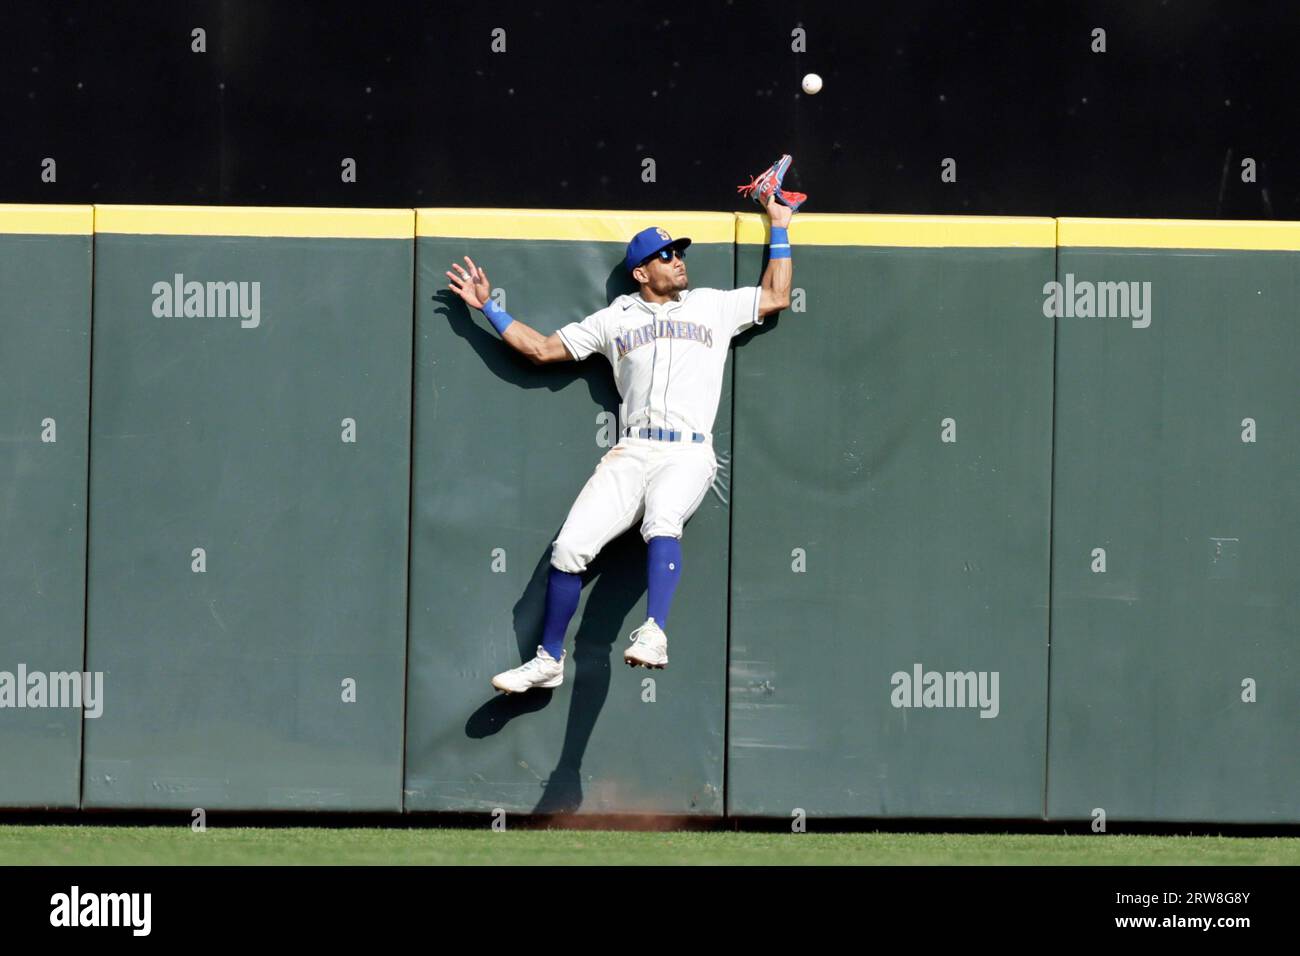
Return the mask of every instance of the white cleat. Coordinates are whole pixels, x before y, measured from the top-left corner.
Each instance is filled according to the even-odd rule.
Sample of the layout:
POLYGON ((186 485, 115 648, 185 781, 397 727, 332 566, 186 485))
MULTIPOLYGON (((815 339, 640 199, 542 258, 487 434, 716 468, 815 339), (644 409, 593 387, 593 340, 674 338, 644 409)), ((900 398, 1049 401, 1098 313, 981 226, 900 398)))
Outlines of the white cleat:
POLYGON ((666 635, 653 618, 648 618, 645 623, 631 633, 632 644, 624 651, 623 658, 629 666, 640 666, 662 670, 668 663, 666 635))
POLYGON ((554 688, 562 685, 564 676, 564 662, 568 654, 564 651, 558 661, 550 656, 540 644, 535 657, 518 667, 500 673, 493 677, 492 682, 493 687, 508 694, 523 692, 535 687, 554 688))

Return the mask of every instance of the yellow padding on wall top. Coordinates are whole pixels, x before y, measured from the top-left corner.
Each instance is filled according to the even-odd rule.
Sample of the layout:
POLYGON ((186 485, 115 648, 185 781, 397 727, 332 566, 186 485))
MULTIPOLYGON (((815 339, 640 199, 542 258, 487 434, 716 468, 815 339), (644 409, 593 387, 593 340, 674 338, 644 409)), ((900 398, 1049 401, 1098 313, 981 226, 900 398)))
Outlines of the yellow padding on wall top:
POLYGON ((713 243, 733 243, 735 234, 733 215, 728 213, 679 211, 611 211, 593 210, 431 208, 417 210, 417 236, 478 239, 561 240, 628 243, 636 233, 650 226, 660 226, 675 238, 688 237, 694 242, 713 243))
POLYGON ((411 239, 414 234, 414 215, 412 209, 362 209, 100 205, 95 207, 95 232, 101 233, 160 235, 276 237, 301 238, 372 238, 411 239))
MULTIPOLYGON (((796 214, 791 223, 789 237, 796 254, 799 245, 828 246, 1052 248, 1056 242, 1056 222, 1053 218, 824 214, 796 214)), ((736 241, 741 244, 764 244, 768 242, 769 224, 766 216, 758 213, 743 213, 736 216, 736 241)))
POLYGON ((0 204, 0 234, 89 235, 93 232, 94 216, 94 206, 88 205, 0 204))
MULTIPOLYGON (((406 239, 414 235, 459 238, 545 239, 626 243, 638 230, 659 225, 676 237, 687 236, 700 243, 765 244, 768 240, 768 219, 764 214, 685 211, 658 212, 534 209, 373 209, 27 204, 0 204, 0 234, 88 235, 94 232, 127 234, 406 239)), ((1300 222, 1084 218, 926 216, 811 213, 794 216, 790 235, 794 245, 912 247, 1065 247, 1300 251, 1300 222)))
POLYGON ((1300 251, 1300 222, 1192 220, 1142 220, 1093 218, 1060 218, 1058 222, 1058 244, 1063 247, 1193 249, 1300 251))

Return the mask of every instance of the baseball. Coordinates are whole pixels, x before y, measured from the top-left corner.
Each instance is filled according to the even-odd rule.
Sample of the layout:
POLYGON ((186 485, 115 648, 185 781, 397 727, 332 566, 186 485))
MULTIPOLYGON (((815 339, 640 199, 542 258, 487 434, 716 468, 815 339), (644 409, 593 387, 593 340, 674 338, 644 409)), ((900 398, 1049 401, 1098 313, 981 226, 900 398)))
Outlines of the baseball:
POLYGON ((822 87, 822 79, 817 73, 809 73, 802 79, 802 88, 804 92, 811 95, 819 92, 822 87))

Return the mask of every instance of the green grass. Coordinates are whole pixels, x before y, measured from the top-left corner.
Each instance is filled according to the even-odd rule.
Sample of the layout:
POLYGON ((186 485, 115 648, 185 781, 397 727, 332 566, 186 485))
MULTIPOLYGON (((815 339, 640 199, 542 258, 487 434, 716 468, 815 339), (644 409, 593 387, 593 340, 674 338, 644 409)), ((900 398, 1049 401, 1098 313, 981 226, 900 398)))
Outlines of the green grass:
POLYGON ((565 829, 494 832, 489 829, 257 828, 210 826, 205 833, 193 833, 186 825, 141 827, 67 825, 49 826, 0 825, 0 865, 277 864, 595 864, 618 865, 657 864, 895 864, 1176 865, 1300 864, 1300 838, 1265 837, 886 833, 849 833, 639 832, 565 829))

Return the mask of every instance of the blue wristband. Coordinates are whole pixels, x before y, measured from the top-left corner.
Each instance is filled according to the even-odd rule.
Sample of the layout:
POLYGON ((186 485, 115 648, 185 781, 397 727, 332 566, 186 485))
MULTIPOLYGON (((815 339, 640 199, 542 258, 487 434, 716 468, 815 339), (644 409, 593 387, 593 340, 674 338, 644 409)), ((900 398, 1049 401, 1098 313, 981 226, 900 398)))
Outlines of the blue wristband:
POLYGON ((770 252, 769 259, 782 259, 791 258, 791 249, 788 236, 788 227, 775 227, 770 228, 770 252))
POLYGON ((507 327, 515 320, 493 300, 489 298, 484 303, 482 310, 499 334, 503 335, 507 327))

